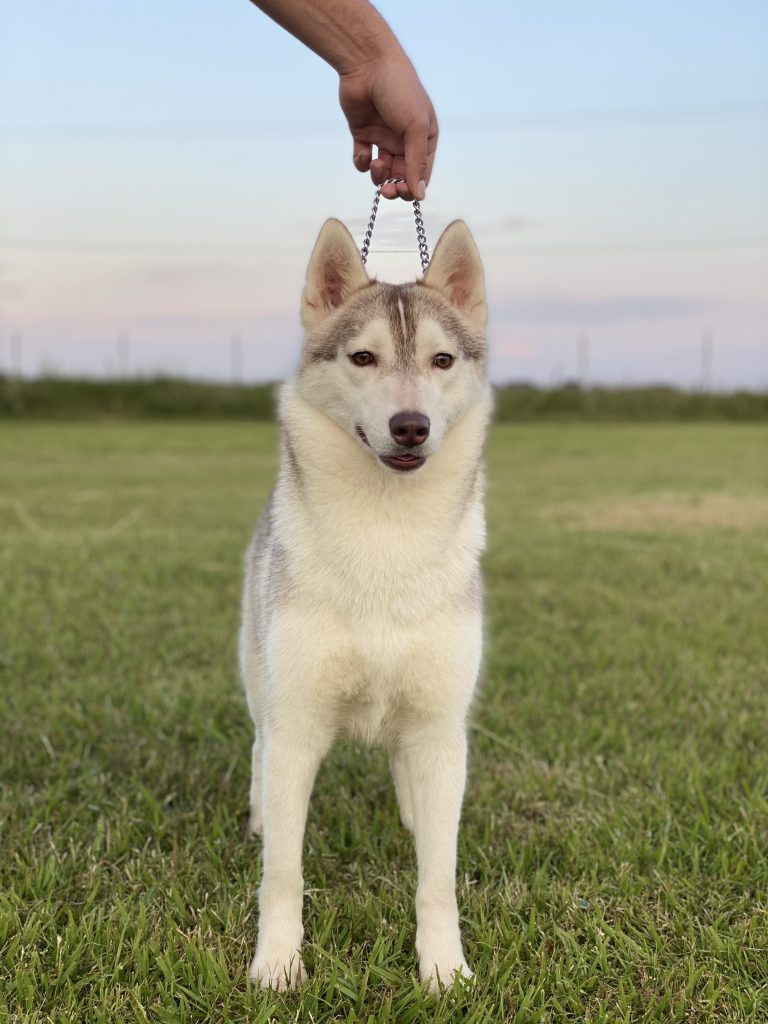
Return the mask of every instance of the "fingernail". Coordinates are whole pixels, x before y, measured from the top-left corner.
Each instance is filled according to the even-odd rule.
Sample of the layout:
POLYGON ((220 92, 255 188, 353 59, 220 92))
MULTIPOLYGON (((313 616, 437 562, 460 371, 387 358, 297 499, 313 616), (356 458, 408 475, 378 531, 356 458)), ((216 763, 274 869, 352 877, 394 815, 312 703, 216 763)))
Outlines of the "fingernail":
POLYGON ((420 180, 417 187, 417 191, 416 195, 419 200, 423 200, 425 197, 426 188, 424 180, 420 180))

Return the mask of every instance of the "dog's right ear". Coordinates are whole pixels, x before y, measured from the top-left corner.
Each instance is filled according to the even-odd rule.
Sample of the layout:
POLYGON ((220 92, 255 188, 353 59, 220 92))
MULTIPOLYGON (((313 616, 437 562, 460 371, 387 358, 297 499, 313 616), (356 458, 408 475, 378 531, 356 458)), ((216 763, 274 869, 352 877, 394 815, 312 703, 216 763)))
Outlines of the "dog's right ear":
POLYGON ((332 218, 325 222, 321 229, 309 262, 301 309, 301 318, 304 328, 309 331, 316 327, 349 298, 351 294, 370 282, 364 267, 360 254, 348 229, 338 219, 332 218))
POLYGON ((440 237, 434 249, 431 261, 422 282, 440 291, 448 301, 466 317, 478 332, 485 333, 487 306, 482 262, 472 235, 463 221, 457 220, 449 224, 440 237))

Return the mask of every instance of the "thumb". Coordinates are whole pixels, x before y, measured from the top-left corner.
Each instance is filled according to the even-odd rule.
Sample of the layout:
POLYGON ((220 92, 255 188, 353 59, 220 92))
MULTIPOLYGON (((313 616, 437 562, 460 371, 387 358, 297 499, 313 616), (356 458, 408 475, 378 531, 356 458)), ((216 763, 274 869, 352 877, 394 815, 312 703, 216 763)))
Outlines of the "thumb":
POLYGON ((409 123, 404 134, 405 158, 405 176, 409 191, 417 199, 424 199, 428 165, 428 139, 429 125, 426 119, 415 119, 409 123))

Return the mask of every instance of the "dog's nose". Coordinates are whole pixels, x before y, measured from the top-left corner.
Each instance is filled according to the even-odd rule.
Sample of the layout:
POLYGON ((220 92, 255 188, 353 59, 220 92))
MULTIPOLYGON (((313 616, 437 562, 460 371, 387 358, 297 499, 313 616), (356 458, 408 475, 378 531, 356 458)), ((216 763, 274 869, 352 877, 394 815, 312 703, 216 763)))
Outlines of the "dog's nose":
POLYGON ((413 412, 402 412, 392 416, 389 422, 390 433, 398 444, 408 447, 414 447, 423 444, 429 436, 430 424, 429 418, 421 413, 413 412))

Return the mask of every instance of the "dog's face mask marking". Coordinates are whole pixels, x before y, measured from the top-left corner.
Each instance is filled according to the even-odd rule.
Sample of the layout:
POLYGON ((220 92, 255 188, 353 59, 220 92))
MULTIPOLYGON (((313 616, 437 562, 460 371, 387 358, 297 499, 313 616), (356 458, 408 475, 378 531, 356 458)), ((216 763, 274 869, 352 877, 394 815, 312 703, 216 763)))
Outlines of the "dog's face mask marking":
POLYGON ((417 471, 440 447, 445 432, 481 394, 485 377, 486 347, 485 338, 486 304, 481 261, 470 232, 461 221, 452 222, 440 238, 423 282, 401 285, 382 284, 369 280, 352 237, 338 220, 328 220, 322 228, 310 261, 302 304, 302 320, 306 333, 298 384, 300 393, 346 430, 391 472, 417 471))

